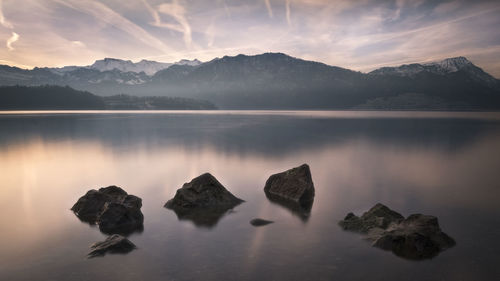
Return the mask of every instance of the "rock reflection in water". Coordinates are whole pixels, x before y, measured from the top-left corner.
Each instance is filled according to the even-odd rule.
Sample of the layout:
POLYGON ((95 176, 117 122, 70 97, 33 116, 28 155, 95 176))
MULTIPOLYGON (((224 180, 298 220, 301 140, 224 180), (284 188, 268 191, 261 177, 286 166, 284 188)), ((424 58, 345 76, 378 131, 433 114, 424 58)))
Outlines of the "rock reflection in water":
POLYGON ((200 227, 207 228, 211 228, 215 227, 222 218, 227 214, 234 212, 232 208, 222 207, 212 207, 210 208, 203 208, 185 209, 175 208, 177 209, 172 209, 176 215, 179 221, 191 221, 195 226, 200 227))
POLYGON ((288 210, 295 216, 301 219, 304 223, 308 221, 311 215, 311 210, 313 206, 314 199, 304 202, 299 203, 291 200, 287 200, 275 195, 265 192, 266 196, 268 200, 272 203, 280 206, 288 210))

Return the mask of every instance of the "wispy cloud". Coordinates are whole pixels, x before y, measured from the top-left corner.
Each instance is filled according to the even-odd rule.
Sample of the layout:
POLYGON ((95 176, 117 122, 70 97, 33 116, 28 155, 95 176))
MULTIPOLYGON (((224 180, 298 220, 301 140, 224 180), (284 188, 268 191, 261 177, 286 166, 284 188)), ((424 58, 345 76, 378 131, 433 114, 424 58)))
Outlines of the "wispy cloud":
POLYGON ((129 34, 138 40, 149 46, 153 47, 161 51, 166 52, 172 51, 172 49, 167 46, 160 40, 133 22, 113 10, 104 4, 93 0, 84 1, 76 0, 52 0, 58 3, 78 11, 86 13, 93 16, 96 20, 101 21, 117 28, 129 34))
POLYGON ((83 42, 76 40, 78 41, 71 41, 71 44, 76 47, 86 47, 86 46, 83 42))
POLYGON ((3 5, 2 0, 0 0, 0 23, 3 27, 8 28, 13 28, 12 24, 6 20, 6 19, 3 12, 3 5))
POLYGON ((274 15, 273 14, 272 6, 271 5, 270 0, 264 0, 268 14, 269 17, 272 18, 273 18, 274 15))
POLYGON ((235 55, 239 53, 253 54, 270 51, 286 52, 290 55, 367 72, 377 66, 441 59, 449 56, 464 55, 500 78, 500 11, 500 2, 491 0, 466 1, 462 0, 435 1, 431 0, 394 0, 390 1, 372 0, 208 0, 204 1, 182 0, 142 0, 130 1, 108 0, 26 0, 18 1, 0 0, 0 41, 5 42, 13 37, 12 32, 21 35, 20 42, 11 41, 10 47, 17 49, 13 52, 7 47, 0 48, 0 59, 20 65, 38 65, 36 66, 88 63, 106 56, 128 59, 157 58, 162 61, 172 62, 184 58, 206 60, 227 55, 235 55))
POLYGON ((186 45, 190 46, 192 42, 192 34, 191 27, 186 17, 186 11, 185 7, 179 4, 177 0, 173 0, 173 2, 161 4, 157 6, 157 9, 154 9, 146 0, 142 0, 145 5, 152 16, 154 20, 153 24, 154 26, 167 28, 181 33, 183 34, 183 39, 186 45), (161 14, 167 15, 171 17, 176 21, 175 23, 163 22, 160 15, 161 14))
POLYGON ((289 26, 292 24, 291 19, 291 13, 290 0, 286 0, 285 6, 286 14, 286 19, 289 26))
POLYGON ((205 32, 205 35, 207 39, 207 45, 208 47, 212 47, 214 45, 215 37, 216 30, 215 23, 213 20, 212 22, 207 28, 205 32))
POLYGON ((161 19, 158 12, 149 4, 147 0, 142 0, 142 1, 147 9, 150 13, 154 20, 154 21, 152 24, 155 26, 159 26, 163 23, 161 23, 161 19))
POLYGON ((6 45, 9 51, 12 51, 16 49, 11 45, 14 43, 19 40, 20 36, 17 33, 13 32, 12 31, 12 36, 7 40, 6 45))
POLYGON ((189 46, 192 42, 191 31, 191 27, 185 16, 186 12, 185 8, 181 5, 175 0, 171 3, 162 4, 158 6, 158 11, 164 14, 169 15, 177 21, 178 25, 172 24, 163 24, 172 29, 179 31, 183 33, 184 42, 189 46))

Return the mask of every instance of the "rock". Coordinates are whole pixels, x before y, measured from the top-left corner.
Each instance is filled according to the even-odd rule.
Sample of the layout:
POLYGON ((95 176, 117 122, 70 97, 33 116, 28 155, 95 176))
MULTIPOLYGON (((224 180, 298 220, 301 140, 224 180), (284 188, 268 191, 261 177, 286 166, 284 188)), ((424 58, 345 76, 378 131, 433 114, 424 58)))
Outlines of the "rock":
POLYGON ((138 230, 142 230, 144 217, 140 209, 142 206, 142 200, 138 197, 133 195, 129 195, 122 188, 115 186, 110 186, 96 190, 90 190, 76 202, 71 209, 79 219, 90 224, 97 224, 102 232, 109 234, 128 234, 138 230))
POLYGON ((401 257, 409 259, 425 259, 434 257, 440 252, 449 248, 455 245, 455 241, 440 229, 437 218, 433 216, 418 214, 411 215, 405 219, 398 213, 381 204, 377 204, 367 212, 366 211, 360 218, 350 212, 339 224, 343 229, 367 234, 366 240, 372 241, 372 245, 381 249, 388 250, 401 257))
POLYGON ((178 189, 173 199, 169 200, 165 205, 166 208, 174 209, 175 208, 184 208, 227 207, 232 208, 245 201, 236 197, 232 194, 213 176, 209 173, 205 173, 195 178, 191 182, 183 184, 182 188, 178 189))
POLYGON ((409 259, 425 259, 434 257, 440 252, 456 245, 455 241, 440 229, 437 218, 433 216, 418 214, 413 214, 398 224, 391 225, 387 230, 377 235, 372 236, 371 240, 374 240, 373 246, 386 250, 390 250, 397 255, 409 259))
POLYGON ((223 216, 230 210, 244 201, 236 197, 232 194, 213 176, 209 173, 205 173, 195 178, 191 182, 183 184, 182 188, 177 190, 175 196, 164 205, 164 207, 173 210, 180 220, 191 220, 198 226, 206 226, 211 227, 215 225, 219 220, 223 216))
POLYGON ((366 233, 375 227, 385 229, 392 223, 397 223, 401 222, 404 218, 402 215, 390 209, 386 206, 382 204, 378 203, 368 211, 364 213, 361 217, 358 217, 352 213, 348 213, 344 220, 340 221, 339 224, 344 230, 354 231, 359 232, 366 233))
POLYGON ((120 253, 125 254, 137 248, 133 243, 123 236, 116 234, 107 237, 105 241, 97 242, 91 246, 91 251, 88 255, 88 258, 98 257, 99 256, 103 256, 107 253, 120 253))
POLYGON ((256 227, 263 226, 273 223, 275 222, 267 220, 266 220, 258 218, 257 218, 250 220, 250 224, 256 227))
POLYGON ((276 174, 270 176, 265 185, 264 190, 266 194, 299 203, 304 203, 313 201, 315 193, 314 184, 313 184, 310 170, 308 164, 304 164, 298 167, 293 168, 284 172, 276 174))
POLYGON ((123 203, 107 202, 104 207, 98 219, 97 223, 101 231, 108 234, 115 233, 120 233, 125 234, 130 233, 136 230, 142 230, 144 217, 140 209, 136 207, 138 205, 127 205, 127 203, 123 203))
POLYGON ((87 222, 91 224, 95 224, 106 202, 113 200, 109 195, 103 193, 96 190, 90 190, 75 203, 71 209, 80 220, 87 222))

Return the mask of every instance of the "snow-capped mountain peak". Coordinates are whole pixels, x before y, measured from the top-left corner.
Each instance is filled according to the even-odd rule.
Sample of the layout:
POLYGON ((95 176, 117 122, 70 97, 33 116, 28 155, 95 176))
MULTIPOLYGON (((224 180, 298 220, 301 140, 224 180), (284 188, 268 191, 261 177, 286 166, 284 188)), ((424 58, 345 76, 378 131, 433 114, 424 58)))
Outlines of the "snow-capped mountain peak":
POLYGON ((122 72, 133 72, 138 73, 143 72, 150 76, 154 75, 158 71, 165 69, 173 65, 185 65, 196 66, 201 64, 202 62, 196 59, 192 60, 188 60, 184 59, 174 63, 165 63, 148 60, 144 59, 136 63, 129 60, 124 60, 112 58, 104 58, 104 59, 95 61, 92 65, 88 66, 88 68, 98 70, 102 72, 105 71, 118 70, 122 72))
POLYGON ((149 60, 144 59, 140 61, 135 63, 130 60, 125 60, 113 58, 105 58, 100 60, 96 60, 92 65, 84 66, 67 66, 63 67, 47 68, 52 72, 59 75, 63 75, 70 72, 80 69, 89 69, 96 70, 101 72, 118 70, 117 71, 126 73, 130 72, 138 74, 144 72, 148 76, 152 76, 159 71, 167 68, 173 65, 182 65, 197 66, 203 63, 197 59, 191 60, 184 59, 173 63, 168 63, 160 62, 149 60))
POLYGON ((495 85, 499 82, 492 76, 473 64, 473 63, 463 56, 459 57, 449 58, 439 61, 422 64, 415 64, 403 65, 396 67, 382 67, 369 73, 373 75, 384 75, 404 77, 408 77, 412 78, 423 73, 428 73, 441 76, 448 75, 453 75, 459 72, 466 73, 470 79, 487 83, 489 85, 495 85))
POLYGON ((197 59, 191 60, 183 59, 173 64, 180 65, 182 65, 197 66, 201 64, 202 62, 197 59))
POLYGON ((448 58, 441 61, 440 61, 424 64, 424 66, 432 66, 445 73, 450 73, 458 71, 464 68, 465 67, 473 65, 467 58, 460 56, 462 57, 448 58))
POLYGON ((447 74, 459 71, 465 69, 469 70, 475 66, 467 58, 463 57, 455 57, 453 58, 449 58, 439 61, 421 64, 413 63, 415 64, 407 64, 395 67, 383 67, 375 70, 371 72, 371 74, 380 75, 392 75, 408 77, 412 77, 422 72, 426 72, 441 75, 447 74))
POLYGON ((95 61, 95 63, 89 66, 89 68, 98 70, 102 72, 104 71, 117 70, 124 72, 133 72, 138 73, 143 72, 148 75, 152 75, 158 71, 167 68, 173 64, 167 63, 163 63, 152 61, 143 60, 139 62, 135 63, 129 60, 125 60, 110 58, 106 58, 104 59, 95 61))

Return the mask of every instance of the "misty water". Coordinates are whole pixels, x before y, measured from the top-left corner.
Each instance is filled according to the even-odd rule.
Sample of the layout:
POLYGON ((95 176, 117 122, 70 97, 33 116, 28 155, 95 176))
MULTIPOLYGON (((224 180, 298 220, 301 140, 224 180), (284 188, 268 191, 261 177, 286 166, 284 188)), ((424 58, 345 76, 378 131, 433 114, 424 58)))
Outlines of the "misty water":
POLYGON ((500 246, 500 113, 386 112, 245 112, 215 111, 211 112, 69 112, 0 114, 0 280, 500 280, 499 258, 500 246), (441 229, 455 239, 458 245, 429 260, 412 261, 373 247, 358 234, 343 231, 337 224, 349 211, 360 215, 379 201, 406 216, 416 212, 438 216, 441 229), (128 237, 139 248, 125 255, 107 255, 101 258, 86 259, 90 244, 106 239, 99 229, 81 222, 69 209, 87 190, 115 184, 143 199, 144 230, 128 237), (162 207, 184 183, 205 172, 210 172, 231 192, 246 201, 211 225, 178 219, 173 211, 162 207), (268 200, 263 191, 266 179, 272 174, 303 164, 310 164, 316 195, 309 217, 268 200), (273 220, 274 224, 258 228, 251 226, 248 221, 257 217, 273 220))

